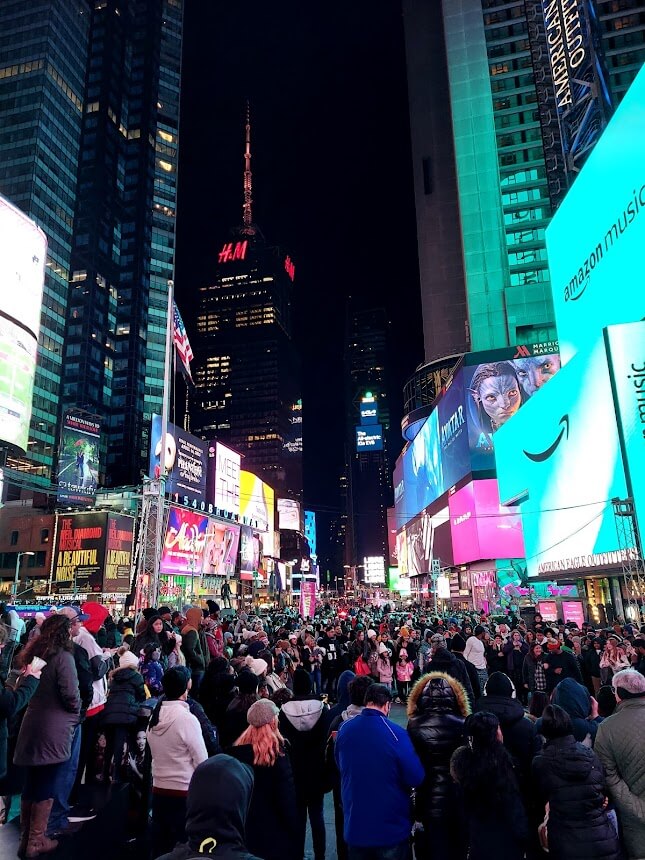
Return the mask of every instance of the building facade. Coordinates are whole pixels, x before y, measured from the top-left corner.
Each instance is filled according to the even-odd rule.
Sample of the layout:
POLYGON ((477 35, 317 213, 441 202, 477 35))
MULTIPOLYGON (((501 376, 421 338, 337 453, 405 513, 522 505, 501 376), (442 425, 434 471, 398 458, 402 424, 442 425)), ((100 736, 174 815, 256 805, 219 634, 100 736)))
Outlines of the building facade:
POLYGON ((61 0, 57 2, 8 0, 0 8, 0 192, 34 219, 47 235, 49 247, 29 448, 25 457, 9 457, 8 464, 47 485, 55 476, 59 421, 65 410, 76 409, 99 418, 101 427, 100 483, 115 485, 137 482, 148 457, 148 437, 151 414, 161 411, 168 284, 173 275, 183 0, 61 0))
MULTIPOLYGON (((417 58, 437 50, 427 31, 441 6, 460 220, 452 219, 453 234, 460 228, 471 350, 499 348, 517 343, 537 343, 556 339, 545 245, 545 229, 579 166, 567 128, 563 110, 558 113, 554 92, 564 83, 555 78, 544 34, 547 16, 560 6, 526 0, 452 0, 435 4, 404 0, 408 45, 413 151, 433 156, 434 137, 428 134, 428 117, 442 76, 438 58, 432 61, 432 73, 417 58)), ((584 22, 584 43, 594 88, 573 95, 579 104, 588 104, 590 91, 598 101, 595 125, 583 129, 580 164, 645 59, 645 7, 637 0, 578 0, 576 12, 584 22)), ((441 296, 449 279, 439 268, 422 280, 422 290, 431 296, 424 304, 424 327, 429 338, 426 314, 444 315, 441 296)), ((427 216, 417 191, 417 224, 421 259, 436 240, 440 222, 427 216)), ((456 289, 452 311, 446 315, 445 330, 451 330, 462 305, 462 294, 456 289)), ((433 344, 426 342, 426 357, 438 354, 433 344)), ((458 239, 451 235, 452 248, 458 239)))
POLYGON ((253 234, 237 233, 234 241, 225 242, 219 255, 219 266, 213 283, 199 289, 197 324, 193 370, 195 389, 191 391, 190 414, 191 431, 205 439, 217 439, 241 453, 243 468, 254 472, 275 489, 277 494, 288 494, 299 499, 302 492, 302 404, 300 392, 300 365, 292 337, 291 302, 295 270, 291 261, 279 248, 268 244, 255 228, 253 234))
POLYGON ((391 494, 391 452, 397 448, 397 430, 391 426, 389 401, 388 356, 388 335, 389 325, 384 308, 363 309, 350 306, 347 313, 345 342, 346 462, 344 537, 345 541, 344 563, 347 568, 356 568, 358 580, 363 579, 365 559, 382 557, 386 568, 387 550, 387 509, 391 494))

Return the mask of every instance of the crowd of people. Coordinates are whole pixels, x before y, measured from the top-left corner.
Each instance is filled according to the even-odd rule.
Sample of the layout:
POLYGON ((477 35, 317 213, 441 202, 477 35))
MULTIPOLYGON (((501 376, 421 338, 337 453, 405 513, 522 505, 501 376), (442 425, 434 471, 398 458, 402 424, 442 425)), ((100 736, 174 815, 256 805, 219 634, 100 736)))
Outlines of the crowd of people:
POLYGON ((33 858, 48 853, 97 813, 78 807, 83 785, 114 786, 133 793, 131 825, 141 857, 181 860, 204 856, 275 860, 303 860, 308 821, 316 860, 327 856, 324 795, 332 793, 337 857, 341 860, 427 860, 435 858, 517 860, 550 856, 556 860, 643 860, 645 850, 645 631, 617 622, 609 629, 546 622, 540 617, 435 616, 419 607, 403 612, 386 607, 319 605, 314 619, 304 619, 291 609, 264 616, 228 611, 211 601, 179 612, 163 607, 145 609, 139 619, 115 619, 96 601, 64 606, 18 630, 5 614, 0 629, 0 650, 10 645, 0 689, 0 791, 10 809, 12 796, 20 795, 20 857, 33 858), (388 718, 393 704, 406 705, 407 728, 394 721, 388 718))

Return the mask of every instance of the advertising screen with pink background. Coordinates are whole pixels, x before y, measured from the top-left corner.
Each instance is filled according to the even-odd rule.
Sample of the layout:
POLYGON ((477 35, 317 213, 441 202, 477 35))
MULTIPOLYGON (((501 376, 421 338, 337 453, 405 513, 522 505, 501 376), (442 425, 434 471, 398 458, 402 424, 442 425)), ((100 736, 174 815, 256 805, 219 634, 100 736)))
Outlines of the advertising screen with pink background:
POLYGON ((449 497, 450 526, 452 539, 454 564, 463 564, 480 559, 524 558, 524 545, 520 515, 515 508, 500 505, 497 479, 486 479, 471 482, 449 497))

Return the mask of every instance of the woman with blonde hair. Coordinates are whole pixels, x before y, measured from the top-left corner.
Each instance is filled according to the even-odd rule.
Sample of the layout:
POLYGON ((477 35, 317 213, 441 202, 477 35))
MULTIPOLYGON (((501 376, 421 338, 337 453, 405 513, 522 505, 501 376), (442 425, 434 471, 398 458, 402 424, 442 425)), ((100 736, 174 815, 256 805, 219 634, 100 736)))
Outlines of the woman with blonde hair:
POLYGON ((296 796, 291 766, 287 750, 287 743, 279 731, 278 722, 279 710, 273 702, 267 699, 261 699, 252 704, 247 713, 248 726, 229 751, 230 755, 254 770, 254 788, 246 826, 248 850, 265 860, 299 860, 300 847, 296 811, 296 796))

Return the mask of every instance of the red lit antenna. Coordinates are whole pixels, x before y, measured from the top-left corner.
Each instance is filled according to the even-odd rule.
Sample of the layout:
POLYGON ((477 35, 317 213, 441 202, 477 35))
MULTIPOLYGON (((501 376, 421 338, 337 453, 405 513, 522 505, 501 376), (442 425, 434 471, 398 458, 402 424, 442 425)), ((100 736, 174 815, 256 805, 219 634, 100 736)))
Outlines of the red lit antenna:
POLYGON ((251 236, 255 235, 255 229, 252 218, 252 182, 250 142, 251 138, 250 105, 247 99, 246 112, 245 137, 245 163, 243 187, 244 194, 243 213, 243 221, 242 234, 251 236))

